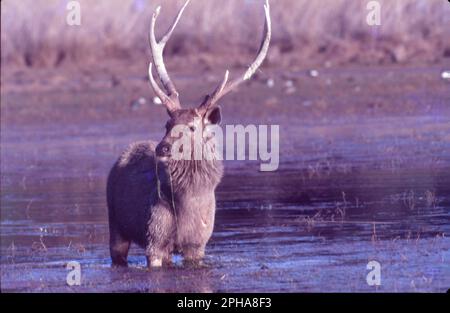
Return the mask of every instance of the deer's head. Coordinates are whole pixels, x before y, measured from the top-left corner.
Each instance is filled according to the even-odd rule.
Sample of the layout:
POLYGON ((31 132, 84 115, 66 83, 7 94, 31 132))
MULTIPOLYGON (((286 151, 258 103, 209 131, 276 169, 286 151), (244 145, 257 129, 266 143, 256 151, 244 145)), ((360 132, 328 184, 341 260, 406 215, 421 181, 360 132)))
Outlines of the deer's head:
POLYGON ((218 103, 221 98, 246 80, 249 80, 260 66, 265 58, 268 50, 271 36, 270 8, 267 0, 264 5, 265 13, 265 19, 264 34, 260 48, 256 58, 243 74, 230 81, 229 78, 229 71, 227 70, 222 81, 212 93, 206 96, 204 100, 198 107, 190 109, 183 109, 179 99, 179 94, 176 89, 174 84, 170 78, 164 63, 163 55, 163 51, 166 44, 174 30, 190 0, 187 0, 178 13, 172 25, 159 42, 155 38, 155 26, 157 18, 160 12, 160 7, 157 7, 152 17, 150 32, 150 44, 153 61, 150 63, 148 73, 151 86, 155 93, 160 99, 166 108, 170 118, 166 124, 166 134, 156 149, 157 156, 162 159, 170 159, 172 154, 172 149, 175 140, 180 138, 173 135, 174 127, 182 125, 185 130, 182 136, 188 136, 194 145, 205 145, 210 138, 209 136, 198 136, 198 131, 204 132, 208 125, 212 125, 219 124, 221 120, 221 111, 218 103), (158 84, 154 79, 152 70, 153 64, 163 89, 158 84))

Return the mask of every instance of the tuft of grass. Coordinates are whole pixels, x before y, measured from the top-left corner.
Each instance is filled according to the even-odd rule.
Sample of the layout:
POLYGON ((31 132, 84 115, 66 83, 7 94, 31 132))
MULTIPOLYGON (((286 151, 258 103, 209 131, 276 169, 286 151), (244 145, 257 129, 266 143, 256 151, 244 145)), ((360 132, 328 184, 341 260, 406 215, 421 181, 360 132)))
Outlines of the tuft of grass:
POLYGON ((436 208, 437 203, 437 199, 435 191, 432 191, 428 190, 425 192, 425 196, 427 207, 430 208, 436 208))
MULTIPOLYGON (((381 26, 373 27, 366 24, 366 1, 352 0, 271 0, 273 37, 269 61, 280 62, 284 59, 281 54, 290 54, 306 61, 312 58, 326 59, 339 56, 347 60, 356 60, 366 57, 378 60, 386 57, 393 61, 409 60, 421 54, 432 58, 450 55, 449 28, 450 7, 446 1, 438 0, 419 1, 415 0, 381 0, 381 26)), ((183 1, 179 0, 152 1, 148 0, 79 0, 81 7, 81 26, 70 26, 66 24, 67 0, 3 0, 1 4, 1 59, 3 64, 16 64, 30 66, 57 66, 66 62, 81 63, 97 62, 107 57, 134 60, 148 58, 147 36, 152 12, 157 4, 163 4, 157 27, 160 33, 166 30, 183 1)), ((220 56, 232 54, 237 57, 255 52, 263 24, 263 0, 197 0, 192 1, 167 47, 167 53, 184 56, 189 55, 196 58, 204 52, 220 56)))
POLYGON ((376 226, 375 222, 373 222, 372 231, 371 241, 374 246, 377 243, 378 239, 377 233, 376 230, 376 226))
POLYGON ((31 247, 32 251, 43 253, 46 253, 48 251, 47 247, 44 242, 43 240, 43 236, 40 236, 39 242, 33 242, 31 247))
POLYGON ((411 210, 414 210, 416 206, 416 200, 415 195, 413 190, 409 190, 411 191, 405 192, 403 194, 403 203, 405 206, 411 210))

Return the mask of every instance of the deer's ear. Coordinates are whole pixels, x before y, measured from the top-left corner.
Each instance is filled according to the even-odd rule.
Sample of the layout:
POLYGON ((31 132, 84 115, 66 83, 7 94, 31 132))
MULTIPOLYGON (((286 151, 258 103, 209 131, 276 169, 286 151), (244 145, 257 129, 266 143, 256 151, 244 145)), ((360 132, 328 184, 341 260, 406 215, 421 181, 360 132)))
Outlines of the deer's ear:
POLYGON ((221 110, 219 106, 217 106, 212 109, 212 110, 208 112, 206 117, 208 121, 212 124, 220 124, 221 120, 221 110))

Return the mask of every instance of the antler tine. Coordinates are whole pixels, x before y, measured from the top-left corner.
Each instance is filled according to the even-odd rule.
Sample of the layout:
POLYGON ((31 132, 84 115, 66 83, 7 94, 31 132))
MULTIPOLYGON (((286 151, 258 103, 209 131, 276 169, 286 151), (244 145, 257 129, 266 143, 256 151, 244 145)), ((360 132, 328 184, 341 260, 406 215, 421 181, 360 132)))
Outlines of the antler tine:
POLYGON ((155 92, 170 111, 176 110, 181 108, 179 100, 179 94, 176 89, 174 84, 170 78, 166 69, 163 57, 163 51, 166 44, 173 32, 190 0, 187 0, 183 6, 179 11, 172 25, 162 38, 160 42, 156 41, 155 30, 156 21, 160 13, 161 8, 159 5, 154 12, 152 18, 150 30, 150 46, 152 53, 153 62, 154 62, 157 74, 164 88, 167 92, 167 95, 161 90, 154 80, 152 74, 150 64, 149 73, 150 81, 155 92), (164 96, 159 93, 163 92, 164 96))
POLYGON ((149 65, 148 71, 149 79, 151 86, 155 93, 160 99, 161 101, 166 107, 169 113, 170 114, 171 114, 178 109, 171 100, 164 92, 159 86, 154 79, 152 72, 152 68, 153 64, 151 62, 149 65))
POLYGON ((244 74, 236 78, 227 84, 228 77, 229 73, 228 70, 226 71, 225 78, 209 99, 209 100, 205 105, 207 110, 211 106, 216 104, 218 100, 245 81, 250 79, 261 65, 265 58, 267 54, 271 38, 271 26, 270 9, 269 0, 266 0, 264 5, 265 15, 264 34, 257 56, 253 62, 248 68, 244 74))
POLYGON ((229 72, 228 69, 225 73, 224 78, 222 82, 216 89, 210 97, 209 99, 211 103, 213 103, 217 102, 218 98, 220 98, 221 95, 228 81, 229 76, 229 72))
POLYGON ((160 42, 161 45, 165 45, 170 38, 172 34, 182 15, 184 11, 188 4, 189 4, 190 0, 186 0, 185 4, 182 7, 179 11, 172 25, 168 30, 167 32, 163 37, 160 42))
POLYGON ((265 14, 264 34, 257 56, 254 61, 249 67, 243 76, 236 79, 223 91, 226 93, 233 89, 239 84, 245 81, 250 79, 261 65, 265 58, 267 54, 271 38, 271 24, 270 11, 269 0, 267 0, 264 6, 265 14))

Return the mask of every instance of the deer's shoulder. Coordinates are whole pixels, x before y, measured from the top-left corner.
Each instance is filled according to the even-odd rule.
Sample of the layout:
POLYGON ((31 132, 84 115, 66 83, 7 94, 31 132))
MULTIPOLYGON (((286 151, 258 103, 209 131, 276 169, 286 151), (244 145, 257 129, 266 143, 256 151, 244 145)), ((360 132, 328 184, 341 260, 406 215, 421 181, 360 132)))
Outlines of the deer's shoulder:
POLYGON ((125 167, 138 165, 144 163, 153 163, 155 156, 155 151, 156 143, 152 141, 144 141, 140 142, 136 142, 131 144, 121 155, 117 163, 118 167, 125 167))

